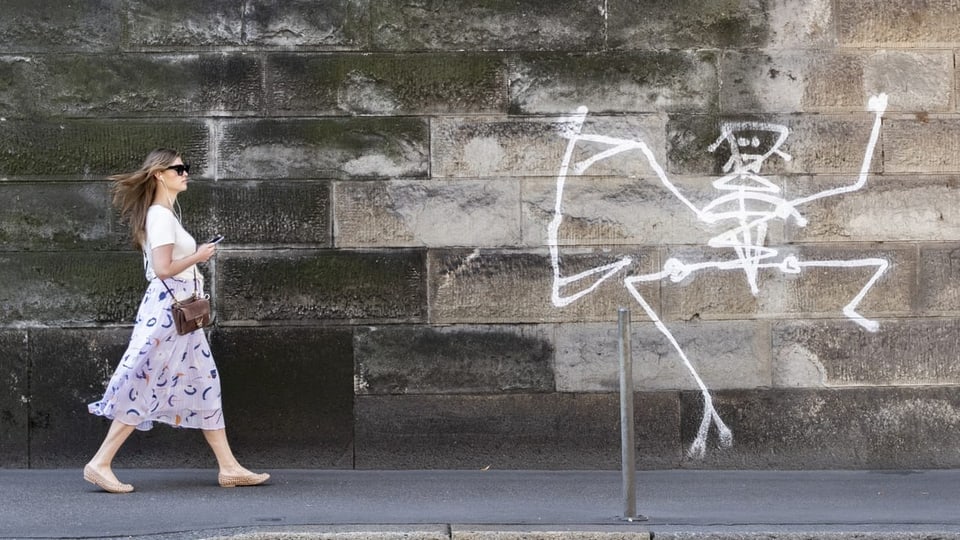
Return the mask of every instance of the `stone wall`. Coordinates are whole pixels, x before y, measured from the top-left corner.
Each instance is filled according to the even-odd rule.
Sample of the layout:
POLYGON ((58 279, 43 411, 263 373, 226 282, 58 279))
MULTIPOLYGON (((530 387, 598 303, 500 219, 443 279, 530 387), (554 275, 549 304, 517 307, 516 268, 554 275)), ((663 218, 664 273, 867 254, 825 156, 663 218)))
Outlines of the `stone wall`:
MULTIPOLYGON (((0 467, 75 467, 93 453, 108 424, 86 413, 85 404, 98 398, 124 348, 144 285, 139 261, 109 201, 108 174, 135 168, 154 146, 177 147, 195 167, 189 192, 181 197, 186 227, 202 240, 218 231, 227 237, 216 259, 205 267, 218 320, 209 337, 222 372, 229 435, 241 460, 253 467, 414 468, 618 468, 617 307, 632 309, 639 467, 904 468, 960 466, 960 263, 960 136, 955 59, 960 43, 960 7, 945 0, 723 0, 658 2, 643 0, 287 0, 87 0, 80 2, 1 0, 0 19, 0 386, 0 467), (732 153, 709 151, 726 121, 774 124, 789 129, 784 158, 771 158, 761 173, 789 199, 856 182, 874 121, 867 99, 882 92, 890 98, 865 187, 801 206, 806 227, 793 218, 771 221, 765 245, 804 261, 886 260, 890 265, 858 306, 880 329, 869 333, 840 311, 874 275, 870 267, 811 267, 799 272, 761 271, 755 296, 742 269, 699 271, 684 279, 646 281, 642 293, 694 365, 735 438, 732 448, 720 449, 713 431, 702 459, 687 454, 703 414, 704 398, 673 347, 623 285, 625 277, 659 272, 670 258, 691 262, 731 260, 732 251, 708 247, 707 241, 724 230, 698 219, 657 177, 650 161, 637 152, 615 155, 566 180, 559 243, 566 275, 630 257, 634 263, 570 306, 555 306, 548 225, 554 217, 558 175, 567 145, 560 120, 587 106, 584 132, 643 142, 681 192, 701 208, 718 195, 712 186, 732 153)), ((135 435, 119 457, 120 466, 213 466, 198 434, 162 428, 135 435)))

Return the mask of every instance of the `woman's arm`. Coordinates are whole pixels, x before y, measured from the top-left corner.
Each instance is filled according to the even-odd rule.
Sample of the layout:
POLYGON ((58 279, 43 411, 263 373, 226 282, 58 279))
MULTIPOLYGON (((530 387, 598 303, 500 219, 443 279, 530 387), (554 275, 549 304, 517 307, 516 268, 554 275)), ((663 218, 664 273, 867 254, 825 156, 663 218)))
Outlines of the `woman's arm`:
POLYGON ((166 244, 153 249, 152 256, 153 269, 159 279, 166 279, 182 272, 191 266, 198 263, 205 262, 211 258, 216 250, 215 244, 203 244, 198 247, 197 251, 190 255, 181 259, 173 260, 172 256, 173 252, 173 244, 166 244))

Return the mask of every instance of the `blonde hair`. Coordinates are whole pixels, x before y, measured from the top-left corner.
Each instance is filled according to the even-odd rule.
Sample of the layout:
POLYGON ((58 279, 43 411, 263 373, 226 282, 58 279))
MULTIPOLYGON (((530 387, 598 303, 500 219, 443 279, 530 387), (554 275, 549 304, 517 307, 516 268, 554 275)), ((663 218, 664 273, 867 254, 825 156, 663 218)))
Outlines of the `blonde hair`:
POLYGON ((161 172, 173 163, 180 155, 178 151, 163 148, 150 151, 139 170, 133 172, 117 174, 109 177, 112 182, 113 205, 120 211, 121 219, 130 225, 132 244, 138 249, 143 249, 146 238, 146 217, 148 209, 152 205, 157 189, 156 173, 161 172))

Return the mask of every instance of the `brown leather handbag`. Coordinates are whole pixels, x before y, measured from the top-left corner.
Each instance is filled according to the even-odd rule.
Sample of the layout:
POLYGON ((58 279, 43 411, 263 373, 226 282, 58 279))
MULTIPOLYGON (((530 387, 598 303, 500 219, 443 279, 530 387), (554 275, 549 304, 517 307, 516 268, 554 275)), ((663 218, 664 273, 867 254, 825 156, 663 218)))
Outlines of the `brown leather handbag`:
POLYGON ((194 274, 195 290, 192 296, 183 300, 177 301, 171 289, 161 280, 173 299, 171 310, 172 317, 177 331, 179 335, 186 335, 210 324, 211 316, 211 307, 208 295, 199 296, 195 270, 194 274))

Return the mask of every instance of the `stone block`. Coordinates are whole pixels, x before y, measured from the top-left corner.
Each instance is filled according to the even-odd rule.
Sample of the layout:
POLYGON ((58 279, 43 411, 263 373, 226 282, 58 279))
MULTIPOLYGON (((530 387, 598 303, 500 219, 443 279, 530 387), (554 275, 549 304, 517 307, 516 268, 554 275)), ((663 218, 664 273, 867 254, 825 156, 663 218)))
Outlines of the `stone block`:
POLYGON ((718 105, 718 79, 716 54, 711 52, 669 51, 643 51, 613 55, 527 54, 514 57, 510 62, 510 97, 512 113, 543 113, 566 114, 583 105, 599 113, 682 111, 716 109, 718 105))
POLYGON ((396 0, 380 1, 362 0, 348 16, 349 27, 359 34, 366 36, 375 50, 600 50, 603 46, 603 33, 605 19, 602 7, 588 0, 560 0, 548 3, 533 1, 482 3, 460 0, 441 3, 407 2, 396 0))
POLYGON ((352 12, 347 2, 325 2, 319 3, 312 0, 249 0, 243 8, 243 41, 246 46, 301 50, 308 49, 333 50, 367 48, 368 37, 361 29, 349 24, 348 15, 352 12))
POLYGON ((960 119, 952 116, 942 116, 918 114, 914 117, 901 116, 884 120, 883 144, 884 152, 884 171, 889 174, 906 173, 954 173, 960 171, 960 119))
POLYGON ((252 321, 285 321, 289 324, 325 322, 343 323, 410 322, 423 322, 426 317, 425 253, 409 250, 385 252, 295 250, 276 250, 267 254, 259 251, 222 252, 218 262, 218 296, 220 300, 220 320, 233 322, 252 321))
MULTIPOLYGON (((713 399, 720 415, 733 430, 734 447, 724 450, 709 448, 703 460, 685 459, 683 467, 694 468, 790 469, 917 469, 954 467, 960 458, 960 396, 955 387, 807 389, 732 390, 716 392, 713 399)), ((682 439, 686 445, 692 440, 699 425, 702 412, 702 397, 696 393, 684 393, 682 400, 682 439)))
POLYGON ((279 54, 269 56, 268 70, 270 110, 278 114, 334 115, 353 114, 387 114, 391 115, 452 113, 457 114, 507 112, 506 70, 501 59, 496 55, 465 53, 452 54, 349 54, 327 55, 279 54))
POLYGON ((91 183, 0 183, 0 199, 7 202, 0 207, 0 242, 6 250, 59 251, 116 249, 129 246, 129 235, 112 210, 109 189, 107 182, 91 183))
POLYGON ((520 197, 519 182, 514 180, 495 181, 475 180, 388 180, 338 183, 336 187, 336 243, 338 247, 424 246, 433 247, 464 246, 491 247, 516 245, 522 241, 518 204, 520 197))
POLYGON ((34 72, 36 68, 34 58, 29 56, 0 56, 0 118, 23 118, 36 112, 37 104, 37 90, 32 81, 34 72))
POLYGON ((56 2, 40 2, 25 0, 5 0, 3 6, 3 16, 0 20, 0 50, 10 53, 41 51, 114 51, 120 47, 123 34, 124 21, 123 4, 112 0, 91 0, 83 3, 67 4, 56 2))
POLYGON ((351 468, 353 464, 353 365, 352 332, 349 328, 267 327, 219 327, 211 333, 211 344, 223 381, 223 402, 226 422, 232 445, 239 459, 248 467, 351 468))
POLYGON ((243 23, 244 5, 231 0, 212 0, 199 3, 188 0, 143 0, 127 4, 127 28, 134 29, 128 32, 127 41, 130 47, 140 49, 168 49, 172 47, 187 49, 240 46, 244 44, 243 35, 243 23))
POLYGON ((720 99, 725 112, 773 112, 866 111, 869 97, 884 92, 889 95, 888 111, 950 111, 953 91, 953 55, 949 52, 881 51, 865 52, 790 50, 781 52, 729 52, 723 55, 721 70, 727 83, 722 86, 720 99))
POLYGON ((355 385, 357 394, 463 394, 527 392, 552 392, 554 388, 552 332, 547 326, 526 326, 374 327, 357 331, 354 344, 356 360, 355 385))
MULTIPOLYGON (((486 467, 498 469, 617 469, 620 463, 619 398, 614 394, 550 394, 357 396, 356 404, 356 469, 480 469, 486 467)), ((679 418, 677 396, 674 392, 637 395, 635 402, 638 466, 642 468, 667 468, 676 465, 679 455, 677 429, 679 418)))
MULTIPOLYGON (((757 275, 758 294, 753 296, 747 279, 748 271, 734 267, 724 270, 710 268, 692 272, 679 283, 663 280, 661 292, 666 320, 815 317, 845 319, 842 309, 859 294, 878 271, 879 266, 858 262, 867 259, 879 258, 888 261, 889 266, 868 291, 856 310, 867 318, 903 316, 911 313, 911 300, 916 292, 917 256, 914 247, 885 244, 871 244, 863 246, 817 245, 773 247, 778 253, 770 262, 780 262, 793 255, 801 265, 798 273, 785 272, 778 268, 760 269, 757 275), (857 265, 844 268, 836 264, 857 265)), ((675 258, 684 264, 738 262, 734 253, 704 248, 667 248, 663 257, 675 258)), ((850 320, 851 331, 859 331, 858 326, 850 320)))
POLYGON ((31 253, 27 252, 0 252, 0 324, 43 325, 74 324, 88 324, 94 322, 132 322, 146 288, 140 252, 102 252, 98 253, 62 252, 31 253))
MULTIPOLYGON (((81 466, 90 459, 106 434, 110 420, 88 413, 87 405, 100 399, 129 342, 130 330, 125 328, 89 329, 46 328, 30 330, 30 446, 31 468, 71 468, 81 466)), ((205 445, 198 434, 192 442, 182 438, 176 446, 168 446, 162 454, 155 445, 145 444, 143 433, 129 439, 118 455, 116 466, 170 466, 197 465, 196 457, 205 445)), ((209 466, 208 459, 201 464, 209 466)))
POLYGON ((219 113, 260 111, 262 103, 261 63, 259 57, 238 53, 218 54, 152 54, 47 56, 33 59, 34 70, 31 82, 38 91, 24 104, 46 115, 89 116, 121 116, 132 113, 191 115, 208 115, 215 112, 219 113))
MULTIPOLYGON (((873 113, 864 112, 840 116, 770 116, 759 121, 788 129, 788 137, 780 149, 792 158, 787 160, 777 156, 769 157, 760 167, 760 176, 765 177, 780 174, 858 174, 861 170, 874 119, 873 113)), ((741 124, 747 120, 736 119, 720 121, 715 118, 672 115, 667 127, 669 170, 675 173, 722 176, 724 167, 731 155, 729 144, 725 141, 711 153, 708 148, 720 139, 723 124, 741 124)), ((883 145, 878 142, 869 170, 873 174, 883 171, 887 158, 883 152, 890 132, 884 128, 880 135, 883 145)), ((776 137, 775 132, 768 130, 745 129, 736 131, 741 135, 758 138, 761 144, 773 143, 776 137)))
MULTIPOLYGON (((456 250, 431 251, 428 256, 430 283, 430 317, 433 324, 472 323, 531 323, 577 321, 616 321, 618 307, 634 303, 623 283, 623 278, 635 268, 651 271, 658 262, 655 250, 633 246, 618 246, 592 249, 571 249, 561 254, 561 276, 572 276, 631 257, 636 261, 631 266, 600 283, 595 290, 565 307, 556 307, 552 301, 553 273, 549 255, 543 252, 519 252, 476 249, 472 252, 456 250)), ((568 297, 587 289, 599 281, 603 274, 594 274, 559 289, 559 296, 568 297)), ((643 294, 656 306, 659 302, 659 295, 656 287, 642 287, 643 294)))
POLYGON ((58 122, 6 120, 0 119, 0 179, 23 178, 46 179, 101 179, 108 175, 138 169, 149 152, 157 147, 176 148, 194 165, 197 177, 212 174, 204 170, 207 165, 208 129, 202 122, 173 120, 65 120, 58 122))
POLYGON ((426 120, 400 117, 384 118, 359 117, 348 119, 274 119, 225 121, 222 127, 222 136, 219 143, 218 178, 258 179, 281 178, 359 178, 422 177, 428 174, 429 131, 426 120))
POLYGON ((217 232, 226 238, 220 247, 229 249, 245 245, 308 245, 312 247, 328 247, 332 246, 330 185, 327 181, 298 182, 249 180, 239 181, 198 182, 192 185, 187 195, 181 197, 184 225, 199 242, 204 242, 217 232))
POLYGON ((740 47, 744 48, 761 47, 769 41, 771 29, 765 16, 769 2, 762 0, 745 0, 729 1, 709 0, 703 3, 692 0, 664 3, 651 3, 638 0, 610 0, 606 5, 608 47, 618 49, 696 49, 740 47))
POLYGON ((767 49, 798 48, 817 49, 832 48, 836 46, 834 1, 830 0, 810 0, 803 2, 797 2, 790 0, 773 0, 765 3, 764 15, 767 28, 766 37, 766 45, 767 49))
POLYGON ((845 321, 793 321, 776 323, 773 328, 774 386, 784 387, 897 386, 940 386, 960 384, 960 361, 955 353, 960 347, 960 322, 956 319, 921 319, 910 318, 883 322, 877 334, 851 329, 845 321))
MULTIPOLYGON (((789 220, 788 237, 791 242, 896 241, 911 241, 924 242, 960 240, 960 177, 955 175, 871 176, 859 191, 822 198, 796 208, 808 221, 804 227, 797 226, 794 220, 789 220)), ((793 177, 787 180, 787 199, 804 197, 835 188, 852 185, 857 180, 854 175, 842 177, 793 177)))
POLYGON ((960 39, 960 12, 951 0, 928 0, 916 5, 895 0, 840 0, 836 5, 837 32, 840 45, 852 47, 919 47, 930 48, 940 46, 954 46, 960 39))
MULTIPOLYGON (((565 115, 552 118, 438 118, 431 123, 431 177, 528 177, 533 176, 556 177, 559 173, 568 142, 564 135, 570 124, 563 122, 565 115)), ((581 133, 642 142, 649 147, 651 153, 662 168, 665 164, 663 119, 654 115, 610 117, 587 115, 581 133)), ((654 173, 650 164, 639 150, 631 150, 593 163, 584 173, 591 176, 606 175, 634 176, 654 173)), ((609 144, 578 141, 571 157, 571 165, 583 162, 611 148, 609 144)))
POLYGON ((914 300, 918 313, 927 316, 957 316, 960 312, 960 250, 954 242, 950 244, 930 244, 920 246, 918 260, 918 287, 914 300))
MULTIPOLYGON (((769 387, 771 379, 769 327, 765 324, 752 321, 729 321, 725 322, 681 322, 667 325, 668 330, 690 361, 691 366, 709 389, 769 387)), ((617 323, 596 324, 558 324, 556 342, 556 368, 557 390, 563 392, 619 392, 619 332, 617 323)), ((639 305, 630 306, 632 323, 631 344, 634 386, 637 391, 698 389, 696 380, 666 336, 653 326, 639 305)))
POLYGON ((28 420, 30 397, 28 369, 28 342, 26 330, 0 330, 0 386, 7 390, 0 395, 0 468, 25 468, 29 466, 29 435, 28 420))
MULTIPOLYGON (((652 246, 682 244, 705 244, 712 237, 725 231, 725 227, 705 223, 654 174, 646 174, 640 177, 596 177, 568 176, 564 182, 562 193, 562 221, 557 233, 556 242, 562 246, 610 245, 643 245, 652 246)), ((533 247, 549 245, 549 227, 555 215, 558 185, 556 179, 526 179, 523 183, 523 237, 525 245, 533 247)), ((668 178, 683 197, 699 209, 707 206, 718 193, 711 185, 712 178, 672 176, 668 178)), ((783 239, 781 223, 773 222, 768 229, 768 239, 774 243, 783 239)))

